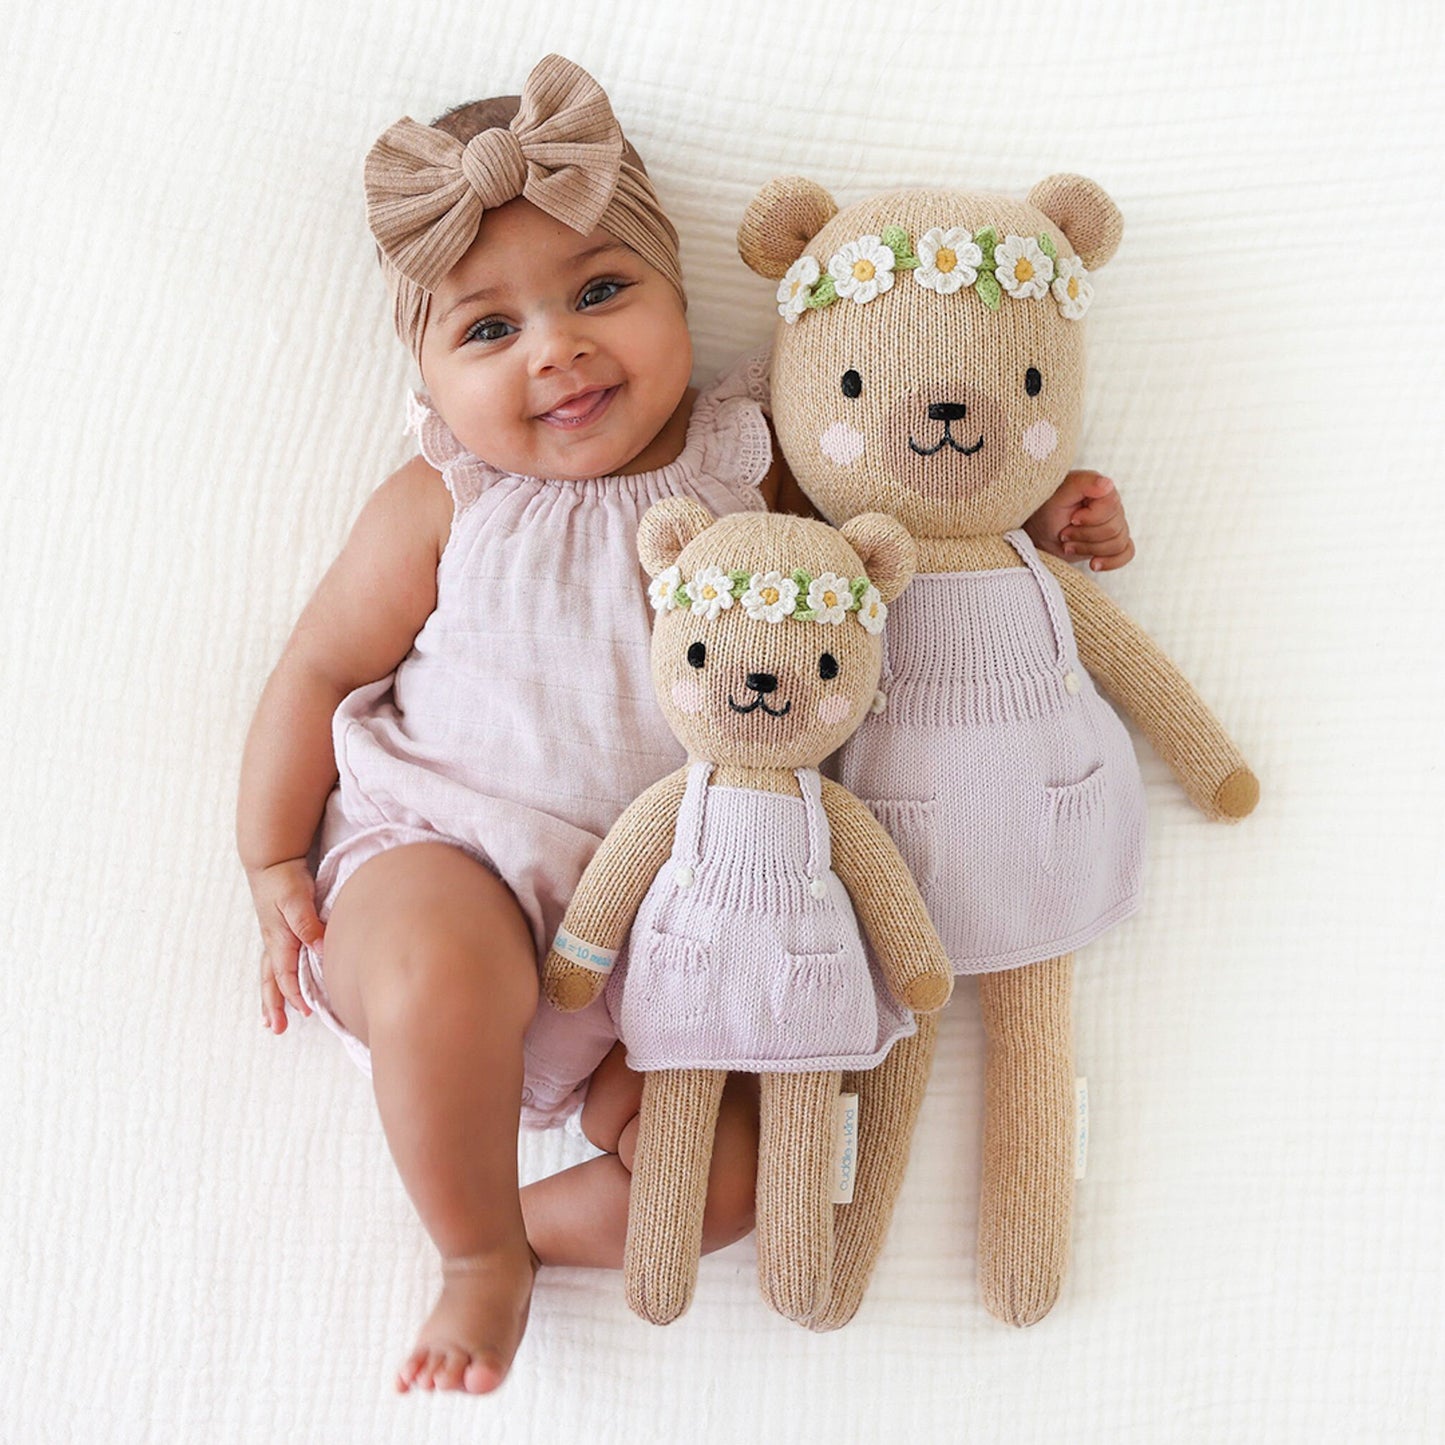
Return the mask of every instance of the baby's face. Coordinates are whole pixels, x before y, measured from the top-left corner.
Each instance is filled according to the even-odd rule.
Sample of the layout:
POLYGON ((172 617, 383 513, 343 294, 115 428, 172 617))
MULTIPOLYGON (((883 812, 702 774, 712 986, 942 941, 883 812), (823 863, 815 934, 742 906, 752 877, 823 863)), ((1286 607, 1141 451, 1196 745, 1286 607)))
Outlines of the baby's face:
POLYGON ((498 468, 523 475, 575 480, 649 469, 672 459, 662 431, 684 400, 693 359, 682 307, 672 285, 630 250, 600 229, 585 237, 520 199, 485 213, 477 239, 433 294, 420 360, 423 377, 436 410, 466 449, 498 468))

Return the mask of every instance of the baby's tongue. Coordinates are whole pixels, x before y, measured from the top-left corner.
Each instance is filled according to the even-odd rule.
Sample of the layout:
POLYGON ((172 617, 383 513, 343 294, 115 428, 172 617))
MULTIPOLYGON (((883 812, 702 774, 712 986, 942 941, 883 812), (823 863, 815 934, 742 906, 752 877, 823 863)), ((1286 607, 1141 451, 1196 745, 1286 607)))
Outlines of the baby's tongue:
POLYGON ((585 415, 595 407, 604 393, 600 391, 591 391, 583 395, 553 408, 550 414, 563 419, 573 419, 585 415))

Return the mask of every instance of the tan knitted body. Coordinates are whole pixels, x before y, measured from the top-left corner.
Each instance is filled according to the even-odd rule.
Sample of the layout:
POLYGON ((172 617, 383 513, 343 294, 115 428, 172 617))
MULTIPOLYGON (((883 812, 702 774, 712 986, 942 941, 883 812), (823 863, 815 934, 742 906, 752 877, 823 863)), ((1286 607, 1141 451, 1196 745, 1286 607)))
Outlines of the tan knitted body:
POLYGON ((624 1256, 624 1285, 629 1306, 640 1316, 656 1324, 668 1324, 687 1310, 695 1291, 712 1148, 726 1072, 674 1070, 646 1074, 630 1192, 629 1223, 624 1256))
POLYGON ((980 1292, 987 1309, 999 1319, 1024 1327, 1045 1316, 1059 1294, 1068 1258, 1074 1190, 1075 1106, 1071 1013, 1072 957, 979 976, 979 996, 988 1041, 985 1118, 978 1249, 980 1292))
MULTIPOLYGON (((692 760, 713 763, 709 785, 800 796, 797 769, 814 769, 855 730, 875 696, 881 664, 880 613, 865 627, 862 606, 891 603, 913 575, 915 547, 906 529, 886 516, 859 516, 838 532, 820 522, 777 514, 740 514, 717 521, 696 502, 676 498, 651 508, 639 531, 639 555, 648 572, 683 588, 694 576, 806 574, 841 597, 857 582, 855 605, 843 617, 754 618, 739 597, 710 617, 683 605, 661 606, 653 641, 653 681, 665 715, 692 760)), ((832 1176, 839 1073, 765 1072, 761 1078, 762 1119, 757 1188, 759 1272, 763 1294, 778 1311, 805 1324, 821 1316, 835 1287, 844 1302, 827 1327, 843 1323, 857 1308, 890 1218, 932 1046, 929 1027, 921 1050, 904 1041, 914 1065, 898 1074, 910 1093, 881 1099, 861 1125, 876 1161, 863 1160, 852 1205, 835 1209, 848 1246, 844 1270, 834 1271, 832 1176)), ((648 1072, 634 1159, 625 1273, 630 1306, 651 1322, 668 1323, 687 1309, 695 1286, 713 1137, 725 1074, 712 1069, 648 1072)), ((896 1001, 920 1011, 940 1008, 951 992, 952 972, 920 894, 890 837, 865 806, 835 783, 824 781, 821 796, 831 842, 831 861, 896 1001)), ((562 929, 597 954, 619 950, 649 889, 671 855, 689 773, 686 768, 654 785, 625 811, 587 867, 567 910, 562 929)), ((545 996, 564 1011, 583 1007, 601 992, 608 975, 571 961, 553 948, 544 963, 545 996)))
POLYGON ((898 1043, 878 1069, 844 1075, 842 1089, 858 1095, 859 1120, 857 1176, 853 1203, 836 1206, 832 1282, 826 1301, 807 1321, 811 1329, 821 1332, 840 1328, 856 1314, 886 1237, 907 1164, 916 1120, 931 1071, 937 1040, 937 1018, 932 1015, 919 1017, 917 1035, 898 1043))
MULTIPOLYGON (((1019 567, 1020 556, 1005 538, 1055 492, 1074 459, 1084 404, 1084 315, 1093 295, 1093 275, 1111 260, 1123 233, 1120 211, 1097 184, 1074 174, 1040 180, 1025 200, 971 190, 912 189, 875 196, 841 211, 823 188, 797 176, 768 183, 749 206, 738 234, 741 257, 758 274, 781 281, 770 381, 775 432, 792 474, 820 514, 837 524, 874 511, 897 517, 913 535, 920 572, 947 574, 1019 567)), ((979 1255, 983 1298, 997 1316, 1020 1325, 1042 1318, 1057 1296, 1067 1257, 1073 1190, 1073 1065, 1069 1018, 1071 960, 1062 958, 981 976, 979 988, 988 1031, 987 1102, 979 1255)), ((1260 788, 1238 749, 1168 656, 1077 570, 1044 556, 1062 587, 1083 665, 1138 723, 1209 818, 1235 820, 1254 808, 1260 788)), ((921 1036, 909 1050, 899 1046, 860 1088, 871 1110, 911 1120, 926 1077, 929 1041, 921 1036)), ((839 1222, 838 1273, 875 1242, 867 1223, 839 1222)), ((865 1150, 862 1168, 888 1171, 890 1183, 871 1182, 870 1199, 889 1199, 898 1149, 865 1150)), ((841 1283, 813 1325, 823 1329, 848 1317, 851 1304, 841 1283)), ((953 875, 934 885, 966 889, 969 879, 953 875)))
POLYGON ((759 1281, 764 1296, 779 1313, 804 1324, 825 1303, 832 1279, 834 1245, 831 1194, 835 1116, 841 1076, 839 1072, 805 1074, 766 1074, 761 1077, 761 1108, 757 1200, 757 1250, 759 1281))

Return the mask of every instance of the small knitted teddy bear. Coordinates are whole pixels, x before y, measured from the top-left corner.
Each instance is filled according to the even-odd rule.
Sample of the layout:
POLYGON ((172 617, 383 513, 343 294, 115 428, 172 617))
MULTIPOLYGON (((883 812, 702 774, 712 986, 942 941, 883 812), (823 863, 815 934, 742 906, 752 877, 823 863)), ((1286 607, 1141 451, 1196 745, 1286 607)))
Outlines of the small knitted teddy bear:
MULTIPOLYGON (((638 535, 656 616, 652 650, 653 683, 670 726, 689 753, 690 764, 651 787, 622 814, 585 871, 543 968, 545 995, 561 1010, 583 1008, 605 988, 631 1066, 646 1073, 632 1184, 624 1276, 630 1305, 646 1319, 666 1324, 687 1309, 695 1287, 708 1173, 719 1099, 729 1070, 761 1074, 761 1129, 756 1211, 760 1283, 771 1305, 789 1317, 809 1323, 836 1290, 860 1297, 881 1240, 847 1252, 834 1250, 833 1147, 841 1071, 870 1069, 915 1028, 911 1010, 937 1010, 948 998, 953 977, 916 886, 887 834, 864 805, 816 769, 860 723, 877 694, 883 617, 914 571, 913 538, 890 517, 858 515, 841 531, 796 517, 747 513, 716 520, 696 501, 674 497, 648 510, 638 535)), ((853 1199, 881 1234, 898 1182, 863 1159, 853 1199)), ((915 1117, 890 1119, 888 1165, 901 1171, 915 1117)))
MULTIPOLYGON (((1056 488, 1074 457, 1083 402, 1083 316, 1093 295, 1092 273, 1111 259, 1123 231, 1119 210, 1094 182, 1059 174, 1036 184, 1026 202, 979 192, 918 189, 885 194, 840 211, 824 189, 797 177, 770 182, 750 204, 739 232, 740 254, 753 271, 781 281, 771 380, 773 421, 789 467, 820 513, 838 525, 861 512, 883 511, 901 520, 917 541, 919 574, 888 620, 883 678, 886 707, 868 718, 840 755, 838 777, 885 822, 915 874, 956 972, 977 974, 988 1043, 979 1254, 982 1297, 994 1315, 1021 1326, 1039 1320, 1057 1299, 1067 1256, 1073 1200, 1075 1103, 1070 1014, 1072 952, 1137 907, 1143 852, 1143 789, 1126 729, 1094 688, 1094 679, 1131 715, 1208 818, 1236 821, 1254 808, 1259 786, 1236 747, 1172 662, 1084 574, 1034 550, 1021 524, 1056 488)), ((866 1120, 910 1104, 923 1075, 909 1053, 927 1046, 915 1039, 858 1082, 866 1120)), ((855 1302, 837 1293, 813 1325, 841 1324, 855 1302)))

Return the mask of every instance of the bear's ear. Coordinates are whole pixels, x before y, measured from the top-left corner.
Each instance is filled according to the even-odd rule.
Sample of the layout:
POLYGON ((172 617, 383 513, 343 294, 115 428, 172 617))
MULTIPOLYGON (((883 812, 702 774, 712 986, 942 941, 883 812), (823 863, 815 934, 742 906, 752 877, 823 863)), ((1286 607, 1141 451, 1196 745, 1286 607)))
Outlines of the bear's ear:
POLYGON ((869 580, 876 586, 885 604, 890 603, 903 591, 914 575, 917 565, 916 545, 912 536, 902 523, 890 516, 879 513, 864 513, 850 519, 838 530, 860 556, 869 580))
POLYGON ((1058 225, 1087 269, 1092 271, 1104 266, 1114 254, 1122 237, 1123 219, 1118 207, 1096 183, 1082 176, 1064 173, 1047 177, 1034 186, 1027 200, 1058 225))
POLYGON ((784 177, 771 181, 761 189, 748 206, 738 231, 737 246, 742 259, 755 273, 771 279, 780 279, 803 252, 808 244, 837 212, 838 207, 826 190, 814 182, 803 177, 784 177))
POLYGON ((643 515, 638 532, 638 552, 644 569, 651 577, 656 577, 676 562, 683 548, 715 522, 714 516, 697 501, 684 497, 671 497, 655 504, 643 515))

